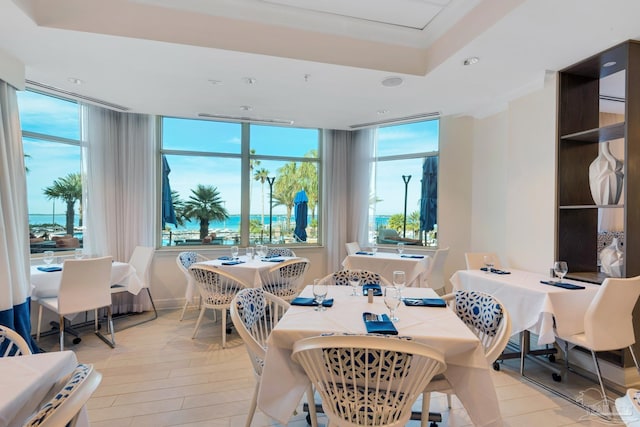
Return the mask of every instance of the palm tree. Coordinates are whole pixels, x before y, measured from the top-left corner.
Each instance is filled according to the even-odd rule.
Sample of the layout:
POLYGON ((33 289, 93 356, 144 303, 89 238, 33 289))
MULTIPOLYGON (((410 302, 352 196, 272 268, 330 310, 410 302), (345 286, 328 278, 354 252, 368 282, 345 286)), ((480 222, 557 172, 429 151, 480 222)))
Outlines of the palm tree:
POLYGON ((185 206, 185 202, 181 199, 178 191, 172 189, 171 194, 172 203, 175 211, 176 221, 176 226, 184 226, 187 219, 184 215, 185 206))
MULTIPOLYGON (((256 167, 260 165, 261 161, 253 158, 251 156, 255 155, 256 150, 254 149, 250 149, 250 158, 249 162, 250 172, 250 178, 253 174, 253 172, 256 167)), ((252 188, 251 184, 250 187, 250 199, 251 201, 252 188)))
POLYGON ((261 185, 262 202, 261 205, 261 224, 264 229, 264 203, 265 199, 264 192, 264 185, 268 176, 269 171, 264 168, 261 168, 255 172, 254 176, 254 180, 260 181, 261 185))
POLYGON ((80 201, 82 197, 82 182, 80 173, 71 173, 65 177, 54 180, 53 185, 44 189, 43 192, 46 197, 50 200, 57 199, 63 200, 66 204, 66 233, 73 236, 74 230, 74 225, 75 213, 74 209, 76 201, 80 201))
POLYGON ((273 198, 274 202, 274 206, 282 205, 286 207, 286 231, 288 231, 290 227, 290 219, 294 204, 295 193, 301 189, 301 185, 298 179, 298 170, 297 163, 293 162, 289 162, 278 169, 278 179, 276 179, 274 186, 274 193, 273 198))
POLYGON ((183 213, 184 217, 191 219, 197 218, 200 222, 200 238, 203 239, 209 234, 209 224, 210 220, 215 220, 222 221, 229 217, 228 213, 224 207, 218 191, 216 187, 198 184, 196 188, 191 190, 192 193, 184 204, 184 208, 183 213))

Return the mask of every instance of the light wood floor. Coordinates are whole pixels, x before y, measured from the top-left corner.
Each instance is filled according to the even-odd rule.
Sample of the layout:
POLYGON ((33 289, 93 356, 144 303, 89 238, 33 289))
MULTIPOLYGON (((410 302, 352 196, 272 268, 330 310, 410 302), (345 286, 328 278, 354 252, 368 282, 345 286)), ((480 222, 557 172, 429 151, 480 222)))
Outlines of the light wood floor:
MULTIPOLYGON (((102 383, 88 403, 89 417, 93 427, 148 426, 243 426, 255 383, 250 363, 241 339, 234 333, 227 336, 227 348, 221 349, 220 320, 214 324, 209 310, 195 340, 191 337, 197 314, 195 309, 190 309, 182 322, 178 321, 181 310, 161 311, 158 319, 141 325, 118 331, 129 322, 140 321, 147 314, 116 320, 116 349, 111 349, 88 330, 84 330, 82 342, 73 346, 69 339, 67 348, 75 351, 80 362, 93 364, 103 375, 102 383)), ((518 375, 515 360, 493 374, 505 426, 519 427, 538 426, 599 426, 620 424, 591 415, 583 409, 532 384, 518 375)), ((447 410, 444 395, 432 394, 431 411, 441 411, 443 416, 442 427, 472 426, 464 409, 454 397, 452 410, 447 410)), ((47 351, 57 351, 57 335, 41 338, 40 346, 47 351)), ((258 410, 252 426, 279 426, 258 410)), ((289 426, 306 427, 305 414, 300 411, 292 417, 289 426)), ((326 426, 326 418, 320 414, 319 423, 326 426)), ((411 421, 409 426, 419 426, 419 422, 411 421)), ((586 383, 585 389, 596 385, 586 383)))

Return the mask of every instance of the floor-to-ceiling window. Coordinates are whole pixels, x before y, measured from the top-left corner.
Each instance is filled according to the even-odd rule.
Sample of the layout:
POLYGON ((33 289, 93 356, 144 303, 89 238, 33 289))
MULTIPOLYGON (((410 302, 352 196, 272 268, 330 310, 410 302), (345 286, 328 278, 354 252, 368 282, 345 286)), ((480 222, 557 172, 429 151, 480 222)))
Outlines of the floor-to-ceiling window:
POLYGON ((439 120, 431 120, 383 127, 377 129, 374 164, 371 183, 371 222, 370 226, 371 240, 377 239, 378 243, 391 244, 404 240, 410 244, 437 245, 437 180, 438 160, 439 120))
POLYGON ((69 250, 82 245, 82 188, 80 175, 81 163, 79 105, 75 102, 31 91, 19 91, 18 100, 23 139, 25 162, 27 170, 27 188, 31 249, 31 253, 41 253, 47 250, 60 251, 69 250))
POLYGON ((319 130, 164 117, 162 121, 162 154, 164 158, 164 173, 168 175, 163 185, 165 197, 169 197, 166 188, 170 187, 171 198, 163 210, 164 228, 162 232, 162 246, 210 245, 297 244, 317 243, 317 220, 319 169, 319 130), (300 215, 301 202, 305 204, 308 213, 300 215), (172 205, 173 212, 167 212, 172 205))

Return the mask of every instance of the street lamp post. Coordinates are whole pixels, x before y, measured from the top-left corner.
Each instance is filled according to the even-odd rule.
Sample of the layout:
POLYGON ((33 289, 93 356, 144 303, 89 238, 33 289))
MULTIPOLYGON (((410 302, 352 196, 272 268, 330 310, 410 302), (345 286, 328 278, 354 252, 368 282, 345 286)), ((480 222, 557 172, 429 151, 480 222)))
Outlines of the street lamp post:
POLYGON ((403 238, 404 237, 406 237, 406 233, 407 211, 407 200, 408 188, 408 184, 411 178, 411 175, 402 175, 402 178, 404 182, 405 186, 404 208, 403 238))
POLYGON ((269 223, 269 242, 271 245, 272 241, 272 212, 273 204, 272 206, 273 194, 273 184, 275 180, 275 177, 267 177, 266 179, 270 187, 270 196, 269 223))

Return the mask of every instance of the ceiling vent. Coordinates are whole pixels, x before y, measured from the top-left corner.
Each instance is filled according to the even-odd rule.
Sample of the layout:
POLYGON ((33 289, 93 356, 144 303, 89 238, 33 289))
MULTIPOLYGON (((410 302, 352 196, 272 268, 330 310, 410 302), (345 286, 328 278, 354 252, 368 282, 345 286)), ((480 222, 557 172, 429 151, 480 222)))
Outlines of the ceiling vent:
POLYGON ((130 108, 115 104, 95 98, 83 95, 73 92, 65 90, 52 86, 29 80, 26 80, 26 84, 30 87, 41 89, 49 93, 56 94, 61 94, 73 98, 73 99, 85 101, 114 110, 123 111, 129 111, 130 108))
POLYGON ((419 121, 429 119, 434 119, 440 116, 440 112, 432 112, 430 113, 425 113, 398 118, 392 118, 385 120, 373 122, 350 125, 349 127, 352 129, 359 129, 376 126, 406 123, 419 121))
POLYGON ((291 125, 295 122, 293 120, 271 119, 262 119, 246 117, 223 115, 203 113, 198 114, 199 117, 208 118, 227 121, 242 122, 247 122, 261 124, 272 124, 287 125, 291 125))

